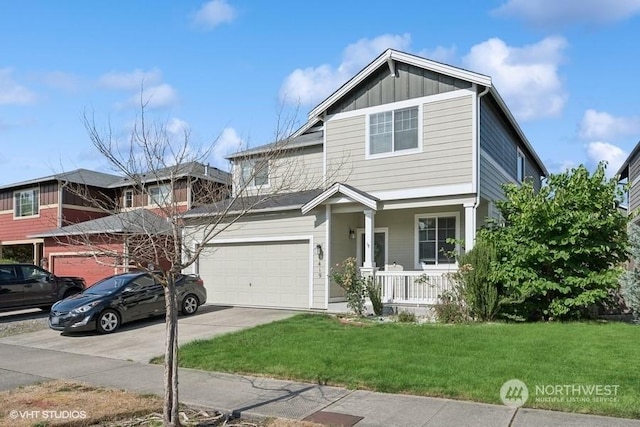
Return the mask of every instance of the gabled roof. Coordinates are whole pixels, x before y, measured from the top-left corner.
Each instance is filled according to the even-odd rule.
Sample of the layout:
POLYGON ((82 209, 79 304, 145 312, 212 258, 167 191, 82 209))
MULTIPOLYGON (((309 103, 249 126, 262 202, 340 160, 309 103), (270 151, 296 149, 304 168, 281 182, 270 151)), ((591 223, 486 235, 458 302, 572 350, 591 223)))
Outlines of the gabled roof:
POLYGON ((377 203, 379 199, 367 193, 349 185, 342 183, 336 183, 301 207, 302 213, 305 214, 337 194, 341 194, 354 201, 362 204, 371 209, 376 210, 378 209, 377 203))
POLYGON ((67 236, 74 236, 86 234, 170 234, 171 227, 167 219, 145 209, 138 209, 75 224, 28 236, 30 238, 62 237, 67 236))
POLYGON ((617 172, 617 175, 619 175, 619 179, 621 180, 629 177, 629 169, 630 163, 633 159, 640 151, 640 141, 639 141, 621 166, 617 172))
POLYGON ((108 188, 115 188, 133 185, 138 180, 144 183, 165 181, 174 178, 193 177, 218 182, 225 184, 230 183, 231 175, 227 172, 221 170, 217 168, 202 164, 198 162, 190 162, 162 168, 142 174, 138 175, 136 181, 128 177, 120 177, 119 180, 111 184, 108 188))
POLYGON ((278 141, 241 151, 226 157, 228 159, 233 159, 235 158, 252 156, 270 152, 275 149, 287 150, 291 150, 311 146, 323 144, 323 139, 324 131, 322 130, 310 132, 305 134, 278 141))
MULTIPOLYGON (((388 49, 380 55, 309 112, 307 122, 292 134, 291 142, 309 133, 323 121, 325 113, 381 67, 388 67, 394 73, 396 69, 396 62, 400 62, 469 82, 488 89, 487 96, 491 96, 496 102, 509 123, 513 128, 527 150, 538 165, 544 176, 548 176, 548 171, 528 140, 504 101, 495 87, 490 76, 431 60, 422 57, 392 49, 388 49)), ((251 149, 256 153, 267 151, 272 144, 268 144, 251 149)))
POLYGON ((51 181, 61 181, 86 185, 104 188, 107 188, 114 183, 122 179, 122 177, 110 174, 84 169, 77 169, 77 170, 55 174, 48 176, 0 186, 0 190, 12 188, 24 187, 51 181))
POLYGON ((214 216, 221 212, 227 212, 232 214, 235 212, 240 212, 249 208, 252 213, 271 211, 296 210, 300 208, 314 198, 324 190, 321 189, 313 189, 303 191, 279 194, 271 196, 267 196, 263 195, 225 199, 213 204, 203 205, 192 209, 186 212, 183 216, 185 218, 192 218, 210 216, 214 216))

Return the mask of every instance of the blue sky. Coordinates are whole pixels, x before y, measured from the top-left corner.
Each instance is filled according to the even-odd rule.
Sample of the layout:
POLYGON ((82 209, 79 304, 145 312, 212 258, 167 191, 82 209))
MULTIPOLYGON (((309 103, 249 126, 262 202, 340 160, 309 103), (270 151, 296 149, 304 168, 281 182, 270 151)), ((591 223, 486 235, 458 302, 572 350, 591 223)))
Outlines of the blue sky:
POLYGON ((385 49, 394 48, 490 75, 529 139, 551 173, 584 163, 592 168, 599 160, 607 160, 612 175, 640 138, 640 54, 640 0, 502 0, 429 2, 420 0, 403 2, 326 0, 322 2, 238 0, 188 1, 58 1, 6 0, 0 1, 0 186, 76 168, 110 171, 91 143, 82 121, 83 111, 93 112, 99 127, 110 121, 116 131, 125 133, 135 117, 143 81, 150 116, 167 124, 169 131, 189 128, 193 143, 204 147, 217 140, 210 163, 225 168, 224 155, 243 147, 272 141, 281 107, 287 115, 298 107, 300 125, 313 107, 385 49))

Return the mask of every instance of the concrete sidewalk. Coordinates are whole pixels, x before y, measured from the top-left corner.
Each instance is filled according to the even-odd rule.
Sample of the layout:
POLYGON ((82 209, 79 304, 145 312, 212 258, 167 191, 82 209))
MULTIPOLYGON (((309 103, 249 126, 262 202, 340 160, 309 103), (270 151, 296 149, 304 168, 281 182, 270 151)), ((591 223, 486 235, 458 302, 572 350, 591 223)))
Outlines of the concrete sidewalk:
MULTIPOLYGON (((301 420, 312 416, 315 420, 329 419, 349 425, 364 426, 538 426, 585 426, 640 427, 640 421, 528 409, 515 409, 504 406, 466 402, 444 399, 349 390, 341 388, 245 376, 223 374, 187 369, 180 369, 180 400, 186 404, 253 417, 277 417, 301 420)), ((163 367, 157 365, 9 344, 0 344, 0 390, 7 390, 20 386, 51 379, 64 379, 81 381, 94 385, 130 390, 145 393, 163 394, 163 367)))

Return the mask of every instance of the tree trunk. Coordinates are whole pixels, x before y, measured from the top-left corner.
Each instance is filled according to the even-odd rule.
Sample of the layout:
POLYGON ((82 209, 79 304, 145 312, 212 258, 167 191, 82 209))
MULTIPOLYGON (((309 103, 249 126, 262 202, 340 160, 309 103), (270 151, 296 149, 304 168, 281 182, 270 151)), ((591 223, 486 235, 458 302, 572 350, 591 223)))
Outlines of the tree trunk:
POLYGON ((166 333, 164 375, 164 386, 165 390, 163 414, 163 424, 167 427, 175 427, 180 426, 179 414, 178 383, 178 339, 177 302, 174 276, 170 273, 165 289, 166 311, 166 333))

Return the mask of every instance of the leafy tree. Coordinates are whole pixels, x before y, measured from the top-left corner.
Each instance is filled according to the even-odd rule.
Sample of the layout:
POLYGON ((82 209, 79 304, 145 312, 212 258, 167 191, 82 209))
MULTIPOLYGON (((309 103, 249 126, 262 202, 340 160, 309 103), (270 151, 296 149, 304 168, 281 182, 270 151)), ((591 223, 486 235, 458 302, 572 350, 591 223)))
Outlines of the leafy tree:
POLYGON ((624 272, 620 278, 621 293, 626 305, 632 309, 636 318, 640 317, 640 227, 633 223, 631 223, 628 230, 629 234, 629 238, 631 258, 631 264, 629 269, 624 272))
POLYGON ((503 287, 506 297, 504 312, 507 316, 522 320, 581 318, 589 307, 607 298, 609 291, 616 288, 621 265, 626 259, 627 237, 626 218, 617 208, 617 201, 621 200, 623 193, 616 180, 605 178, 606 163, 600 163, 592 175, 583 165, 561 174, 551 174, 546 185, 536 192, 530 181, 518 186, 510 183, 504 186, 506 200, 496 203, 506 223, 501 227, 495 227, 485 234, 496 246, 499 258, 493 265, 497 280, 503 287))

